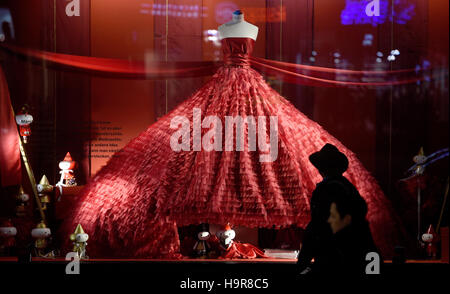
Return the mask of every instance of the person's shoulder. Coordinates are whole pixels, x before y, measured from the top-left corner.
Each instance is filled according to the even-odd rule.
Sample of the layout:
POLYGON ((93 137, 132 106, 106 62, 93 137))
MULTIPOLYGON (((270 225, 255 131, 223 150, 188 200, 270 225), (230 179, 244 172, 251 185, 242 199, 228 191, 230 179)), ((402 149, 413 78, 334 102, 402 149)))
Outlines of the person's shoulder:
POLYGON ((354 187, 354 185, 343 175, 339 175, 334 178, 335 181, 338 181, 346 185, 354 187))
POLYGON ((334 181, 338 182, 345 186, 352 195, 359 197, 357 196, 361 197, 360 193, 359 192, 353 183, 352 183, 344 176, 342 175, 335 178, 334 177, 334 181))
POLYGON ((313 194, 319 192, 325 187, 327 186, 327 181, 329 180, 325 179, 324 179, 320 182, 316 183, 315 190, 314 188, 313 194))
POLYGON ((346 190, 352 189, 350 186, 351 184, 345 177, 341 176, 335 176, 324 179, 320 184, 320 188, 327 188, 338 186, 342 187, 346 190))
POLYGON ((334 175, 332 176, 327 177, 320 183, 327 184, 340 183, 340 184, 348 182, 348 180, 342 175, 334 175))

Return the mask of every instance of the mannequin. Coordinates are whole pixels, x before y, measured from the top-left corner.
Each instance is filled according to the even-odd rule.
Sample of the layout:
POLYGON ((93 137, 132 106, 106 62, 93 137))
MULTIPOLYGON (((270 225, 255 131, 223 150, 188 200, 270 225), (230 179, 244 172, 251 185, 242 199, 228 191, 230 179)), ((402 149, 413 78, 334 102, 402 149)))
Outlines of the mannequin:
POLYGON ((231 21, 219 26, 218 30, 219 34, 219 40, 226 38, 250 38, 256 41, 258 33, 258 27, 245 21, 244 18, 244 14, 239 10, 235 10, 237 11, 233 12, 232 19, 231 21))

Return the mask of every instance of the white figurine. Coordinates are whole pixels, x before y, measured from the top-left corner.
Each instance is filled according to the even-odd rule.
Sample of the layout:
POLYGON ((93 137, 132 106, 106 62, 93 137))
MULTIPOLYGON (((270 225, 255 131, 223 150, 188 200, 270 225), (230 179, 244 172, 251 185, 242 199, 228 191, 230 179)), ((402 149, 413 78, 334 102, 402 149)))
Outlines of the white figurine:
POLYGON ((220 241, 220 246, 224 249, 226 250, 227 249, 231 246, 234 241, 232 240, 235 238, 236 234, 229 224, 227 224, 224 228, 224 230, 217 232, 217 236, 220 241))
POLYGON ((23 143, 27 143, 28 142, 28 138, 31 134, 31 130, 30 125, 33 121, 33 116, 28 113, 28 109, 25 105, 17 114, 15 117, 16 121, 16 122, 19 126, 19 132, 23 139, 23 143))
POLYGON ((63 161, 59 162, 59 167, 61 170, 60 172, 61 176, 59 182, 55 185, 60 187, 63 186, 65 187, 70 186, 75 186, 77 185, 73 170, 74 170, 76 166, 76 162, 72 160, 71 156, 69 152, 68 151, 63 161))

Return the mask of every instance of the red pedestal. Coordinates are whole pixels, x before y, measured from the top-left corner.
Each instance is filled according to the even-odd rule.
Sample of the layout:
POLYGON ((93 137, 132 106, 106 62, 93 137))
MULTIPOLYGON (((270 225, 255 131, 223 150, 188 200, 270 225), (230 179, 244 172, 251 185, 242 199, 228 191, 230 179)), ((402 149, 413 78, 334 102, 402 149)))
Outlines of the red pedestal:
POLYGON ((55 210, 55 218, 58 219, 63 219, 67 216, 68 210, 72 207, 72 203, 77 200, 78 195, 81 190, 82 190, 84 186, 75 186, 71 187, 63 187, 62 190, 62 195, 58 187, 55 187, 55 204, 54 202, 55 210))

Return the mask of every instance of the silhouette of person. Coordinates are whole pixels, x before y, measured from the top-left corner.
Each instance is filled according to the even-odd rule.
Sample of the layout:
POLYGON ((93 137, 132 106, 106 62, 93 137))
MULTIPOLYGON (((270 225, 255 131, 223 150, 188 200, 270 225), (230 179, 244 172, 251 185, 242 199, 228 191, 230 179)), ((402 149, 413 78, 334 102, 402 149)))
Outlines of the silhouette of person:
POLYGON ((311 271, 317 272, 321 271, 322 264, 330 264, 330 259, 334 256, 330 256, 331 248, 331 243, 333 235, 328 221, 332 199, 332 195, 327 186, 331 184, 337 184, 343 187, 347 195, 353 195, 357 200, 361 213, 365 216, 367 212, 367 204, 351 182, 342 175, 348 169, 348 158, 342 153, 332 144, 326 144, 321 150, 310 155, 309 160, 316 167, 323 178, 321 182, 317 184, 311 198, 311 221, 307 226, 305 232, 301 250, 298 256, 297 269, 301 274, 305 274, 311 271), (310 263, 314 257, 314 264, 310 263))
POLYGON ((332 196, 328 221, 333 235, 331 245, 331 249, 328 254, 329 258, 326 263, 321 263, 321 273, 328 273, 337 276, 345 276, 349 277, 362 276, 366 274, 366 268, 368 265, 373 274, 376 268, 379 274, 381 271, 381 258, 379 252, 374 243, 367 220, 365 218, 365 211, 362 209, 360 201, 356 195, 349 195, 344 186, 337 183, 333 183, 326 186, 328 193, 333 195, 332 196), (366 259, 367 253, 377 253, 379 258, 375 262, 377 265, 369 263, 366 259))

